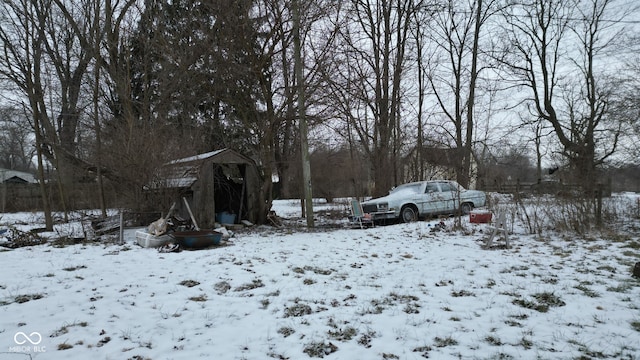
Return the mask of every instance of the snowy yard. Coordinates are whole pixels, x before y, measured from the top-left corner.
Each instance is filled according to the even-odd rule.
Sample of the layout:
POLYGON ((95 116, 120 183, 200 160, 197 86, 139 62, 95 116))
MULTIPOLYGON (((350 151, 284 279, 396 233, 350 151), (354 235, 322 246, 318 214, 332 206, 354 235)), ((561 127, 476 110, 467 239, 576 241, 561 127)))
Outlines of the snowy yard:
MULTIPOLYGON (((640 259, 640 238, 638 220, 629 214, 617 234, 585 236, 583 240, 555 231, 531 236, 519 222, 513 223, 512 248, 482 249, 488 231, 486 224, 471 224, 463 217, 461 229, 453 227, 454 219, 445 219, 445 229, 437 231, 437 220, 362 229, 321 226, 313 232, 300 227, 259 227, 239 231, 223 246, 204 250, 161 253, 135 245, 132 229, 126 231, 125 245, 92 243, 62 246, 48 244, 12 249, 0 248, 0 359, 299 359, 312 358, 343 359, 640 359, 640 280, 631 277, 632 266, 640 259)), ((41 227, 39 214, 2 214, 0 228, 15 225, 41 227)), ((298 201, 278 201, 274 208, 281 217, 296 216, 298 201)), ((327 204, 316 208, 317 213, 335 207, 346 211, 346 206, 327 204)), ((71 232, 72 226, 60 224, 57 233, 71 232)), ((298 225, 303 220, 288 220, 298 225)))

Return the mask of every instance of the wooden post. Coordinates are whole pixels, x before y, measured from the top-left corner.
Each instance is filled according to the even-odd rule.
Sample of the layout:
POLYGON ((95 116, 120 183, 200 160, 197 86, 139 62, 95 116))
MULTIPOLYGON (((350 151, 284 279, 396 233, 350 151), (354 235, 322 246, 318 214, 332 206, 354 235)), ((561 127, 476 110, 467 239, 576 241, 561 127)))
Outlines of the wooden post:
POLYGON ((1 179, 2 183, 0 183, 1 192, 0 199, 0 212, 4 213, 6 208, 7 190, 7 183, 3 181, 5 181, 4 176, 0 176, 0 181, 1 179))
POLYGON ((194 226, 196 230, 200 230, 195 218, 193 214, 187 199, 185 198, 187 197, 183 197, 183 200, 185 204, 192 221, 194 226))
POLYGON ((123 245, 124 243, 124 211, 121 210, 120 212, 119 221, 119 241, 120 245, 123 245))
POLYGON ((239 165, 240 168, 244 170, 241 172, 243 176, 243 180, 239 207, 238 214, 237 222, 240 223, 242 220, 242 216, 244 201, 245 194, 247 185, 246 182, 247 165, 239 165))
POLYGON ((292 13, 293 22, 292 26, 294 49, 294 70, 298 94, 297 102, 298 106, 299 126, 301 147, 303 192, 305 201, 304 215, 307 221, 307 227, 314 228, 311 175, 307 124, 305 114, 305 108, 303 66, 301 53, 300 18, 299 0, 296 0, 291 3, 293 8, 292 13))

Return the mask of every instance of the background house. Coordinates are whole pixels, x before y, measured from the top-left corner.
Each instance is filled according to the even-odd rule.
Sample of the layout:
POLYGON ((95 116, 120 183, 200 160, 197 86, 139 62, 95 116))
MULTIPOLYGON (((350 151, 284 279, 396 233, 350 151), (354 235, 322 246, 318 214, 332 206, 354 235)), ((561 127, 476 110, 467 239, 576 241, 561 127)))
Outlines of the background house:
POLYGON ((32 174, 25 172, 0 168, 0 183, 7 184, 37 184, 37 180, 32 174))
POLYGON ((10 212, 29 209, 35 209, 40 203, 40 194, 37 186, 38 182, 32 174, 25 172, 0 168, 0 212, 10 212))

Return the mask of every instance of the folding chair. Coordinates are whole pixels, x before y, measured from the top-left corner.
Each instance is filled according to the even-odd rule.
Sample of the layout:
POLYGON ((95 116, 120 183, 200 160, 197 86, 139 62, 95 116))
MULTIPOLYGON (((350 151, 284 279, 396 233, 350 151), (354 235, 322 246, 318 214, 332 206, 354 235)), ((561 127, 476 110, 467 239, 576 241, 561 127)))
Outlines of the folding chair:
POLYGON ((497 218, 494 224, 487 227, 492 230, 492 232, 485 245, 486 248, 491 248, 493 245, 493 240, 502 233, 504 237, 506 248, 510 248, 510 244, 506 220, 506 213, 503 209, 502 211, 498 212, 497 218))
POLYGON ((350 203, 351 212, 351 216, 350 218, 352 227, 358 225, 363 228, 370 226, 374 226, 373 219, 369 213, 364 213, 361 203, 356 199, 352 199, 350 203))

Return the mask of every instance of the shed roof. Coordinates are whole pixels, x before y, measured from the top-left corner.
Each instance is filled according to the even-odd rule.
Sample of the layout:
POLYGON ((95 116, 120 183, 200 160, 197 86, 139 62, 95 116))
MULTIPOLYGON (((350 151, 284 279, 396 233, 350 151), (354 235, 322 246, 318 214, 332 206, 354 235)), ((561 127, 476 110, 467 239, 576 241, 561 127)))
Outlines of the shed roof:
POLYGON ((196 163, 208 161, 209 162, 224 164, 239 163, 244 163, 249 164, 254 162, 250 158, 246 157, 235 151, 227 148, 222 149, 213 151, 205 153, 179 159, 173 160, 165 164, 165 166, 168 166, 180 164, 196 163))
POLYGON ((255 164, 251 159, 231 149, 226 148, 170 161, 164 164, 163 168, 159 170, 159 173, 155 181, 149 186, 152 188, 186 188, 190 187, 197 181, 201 166, 206 163, 227 164, 255 164))

